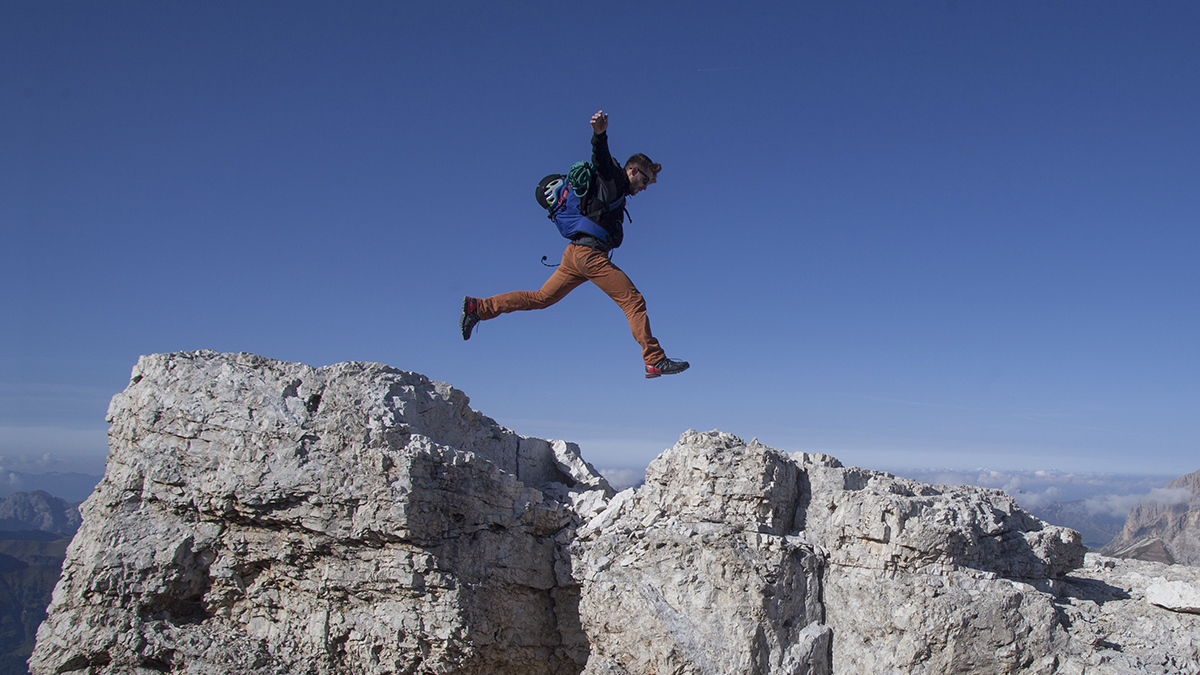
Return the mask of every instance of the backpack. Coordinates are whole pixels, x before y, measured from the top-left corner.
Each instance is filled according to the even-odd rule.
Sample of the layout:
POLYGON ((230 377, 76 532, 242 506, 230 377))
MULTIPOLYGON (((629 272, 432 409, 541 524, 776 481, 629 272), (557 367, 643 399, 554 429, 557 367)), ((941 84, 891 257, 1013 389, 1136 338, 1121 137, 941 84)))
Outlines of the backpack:
POLYGON ((591 162, 582 161, 573 165, 567 175, 551 174, 544 177, 536 186, 535 197, 541 207, 547 210, 547 217, 553 221, 563 237, 570 239, 576 234, 584 233, 606 241, 610 235, 599 223, 600 216, 605 212, 625 208, 624 196, 608 205, 595 198, 596 191, 592 186, 598 186, 600 180, 591 162))

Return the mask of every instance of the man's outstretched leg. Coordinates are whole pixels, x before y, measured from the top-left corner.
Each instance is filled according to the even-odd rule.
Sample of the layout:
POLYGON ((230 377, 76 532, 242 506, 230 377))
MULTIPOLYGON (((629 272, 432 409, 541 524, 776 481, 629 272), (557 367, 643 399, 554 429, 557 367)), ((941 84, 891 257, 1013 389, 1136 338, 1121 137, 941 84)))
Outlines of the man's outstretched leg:
POLYGON ((627 318, 632 335, 642 348, 646 378, 652 378, 682 372, 690 366, 687 362, 667 358, 658 341, 652 334, 644 298, 624 272, 613 263, 605 253, 590 249, 575 252, 574 265, 621 307, 627 318))
POLYGON ((474 327, 480 321, 492 319, 503 313, 541 309, 555 304, 575 288, 587 280, 572 264, 568 264, 569 254, 572 248, 585 248, 572 244, 564 252, 563 260, 539 291, 516 291, 486 298, 464 297, 460 325, 464 341, 470 339, 474 327))

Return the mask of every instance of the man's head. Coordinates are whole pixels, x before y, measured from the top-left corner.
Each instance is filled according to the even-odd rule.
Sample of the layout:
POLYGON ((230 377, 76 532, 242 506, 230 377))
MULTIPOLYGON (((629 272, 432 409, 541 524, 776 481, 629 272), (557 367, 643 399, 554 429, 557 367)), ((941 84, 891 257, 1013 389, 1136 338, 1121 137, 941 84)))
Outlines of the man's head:
POLYGON ((630 184, 629 194, 634 195, 643 190, 649 185, 656 182, 657 175, 661 170, 661 165, 653 162, 645 154, 639 153, 630 157, 626 162, 624 167, 630 184))

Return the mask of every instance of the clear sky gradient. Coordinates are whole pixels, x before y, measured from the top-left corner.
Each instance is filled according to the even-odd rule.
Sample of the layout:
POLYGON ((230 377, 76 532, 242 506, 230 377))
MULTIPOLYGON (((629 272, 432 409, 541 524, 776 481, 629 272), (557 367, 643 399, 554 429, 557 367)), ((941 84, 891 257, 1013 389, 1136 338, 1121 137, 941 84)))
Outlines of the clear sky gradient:
POLYGON ((791 451, 825 452, 866 467, 1050 469, 1179 475, 1200 469, 1200 3, 1192 2, 475 2, 74 2, 14 0, 0 4, 0 449, 9 469, 99 470, 104 454, 105 409, 140 354, 207 348, 323 365, 348 360, 378 361, 454 383, 480 410, 522 434, 577 441, 596 467, 638 471, 687 428, 717 428, 791 451), (693 363, 686 374, 648 381, 620 308, 589 284, 552 308, 485 321, 468 343, 457 332, 460 297, 539 288, 565 243, 531 198, 537 179, 588 157, 591 113, 608 111, 613 154, 644 152, 664 167, 657 184, 630 200, 625 243, 613 256, 647 298, 652 325, 668 354, 693 363))

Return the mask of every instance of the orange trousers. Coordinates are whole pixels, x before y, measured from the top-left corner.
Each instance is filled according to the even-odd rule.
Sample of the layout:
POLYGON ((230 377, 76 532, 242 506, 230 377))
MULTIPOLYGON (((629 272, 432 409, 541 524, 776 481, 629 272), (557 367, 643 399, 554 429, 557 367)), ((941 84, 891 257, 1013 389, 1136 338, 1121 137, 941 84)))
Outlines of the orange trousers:
POLYGON ((656 365, 666 355, 652 334, 643 297, 626 274, 611 261, 606 253, 573 243, 566 246, 561 263, 539 291, 516 291, 478 300, 477 314, 481 320, 488 320, 505 313, 546 308, 556 303, 577 287, 587 281, 591 281, 617 303, 626 314, 633 337, 641 345, 644 362, 648 365, 656 365))

